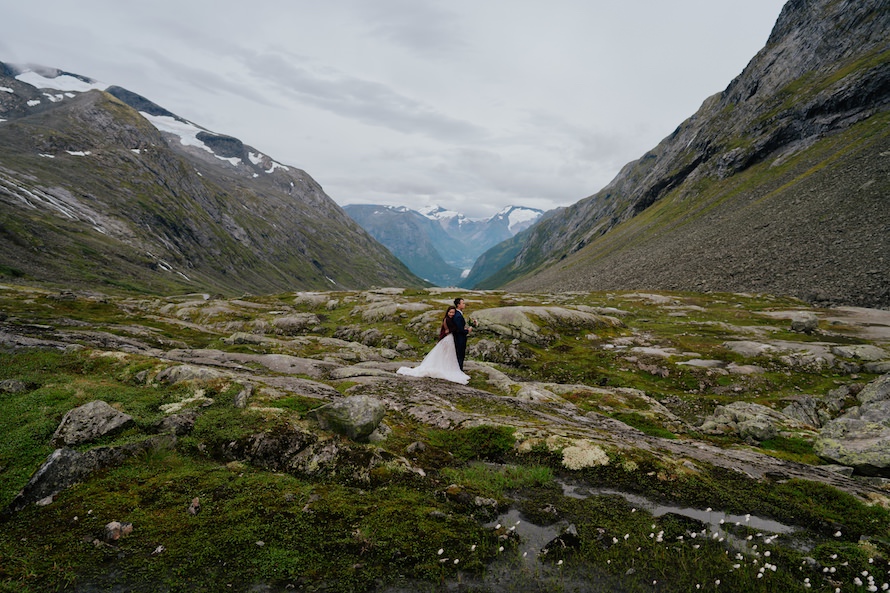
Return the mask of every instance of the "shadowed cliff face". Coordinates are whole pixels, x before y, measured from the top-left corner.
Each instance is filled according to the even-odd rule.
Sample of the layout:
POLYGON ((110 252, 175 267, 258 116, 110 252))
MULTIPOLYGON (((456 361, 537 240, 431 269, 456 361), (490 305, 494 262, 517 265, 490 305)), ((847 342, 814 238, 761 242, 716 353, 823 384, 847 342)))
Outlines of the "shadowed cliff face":
POLYGON ((890 17, 883 2, 873 1, 852 4, 813 0, 787 3, 766 45, 724 92, 706 99, 701 108, 651 151, 626 166, 607 187, 540 224, 523 238, 521 250, 496 274, 478 285, 487 288, 504 285, 523 290, 579 290, 647 287, 781 292, 820 302, 890 306, 890 291, 885 280, 890 274, 890 210, 887 206, 888 180, 886 164, 888 109, 890 105, 890 46, 885 39, 890 17))
POLYGON ((144 292, 210 291, 225 294, 253 293, 300 288, 370 287, 381 283, 416 286, 425 284, 347 216, 306 172, 280 164, 235 138, 202 131, 191 123, 196 137, 190 143, 151 124, 146 117, 178 121, 175 115, 130 92, 111 86, 114 95, 96 90, 83 93, 40 90, 15 78, 15 70, 5 66, 0 71, 0 85, 7 89, 0 101, 0 163, 0 253, 0 277, 108 290, 113 287, 144 292))

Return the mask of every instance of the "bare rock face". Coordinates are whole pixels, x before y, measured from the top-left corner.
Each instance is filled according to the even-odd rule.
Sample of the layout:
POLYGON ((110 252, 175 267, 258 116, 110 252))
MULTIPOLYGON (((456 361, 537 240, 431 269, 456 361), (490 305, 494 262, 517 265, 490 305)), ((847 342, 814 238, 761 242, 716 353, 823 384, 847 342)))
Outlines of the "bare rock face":
POLYGON ((617 318, 574 309, 554 306, 514 306, 483 309, 470 316, 480 327, 499 335, 535 344, 545 344, 552 340, 552 329, 561 326, 579 327, 593 329, 608 327, 619 327, 623 325, 617 318))
POLYGON ((829 461, 854 468, 855 473, 873 476, 890 477, 890 373, 868 384, 858 395, 860 405, 852 408, 845 414, 824 426, 814 444, 814 449, 817 454, 829 461))
POLYGON ((101 437, 120 431, 133 422, 133 417, 117 410, 102 400, 96 400, 69 411, 64 417, 54 434, 51 443, 54 447, 71 446, 95 440, 101 437))

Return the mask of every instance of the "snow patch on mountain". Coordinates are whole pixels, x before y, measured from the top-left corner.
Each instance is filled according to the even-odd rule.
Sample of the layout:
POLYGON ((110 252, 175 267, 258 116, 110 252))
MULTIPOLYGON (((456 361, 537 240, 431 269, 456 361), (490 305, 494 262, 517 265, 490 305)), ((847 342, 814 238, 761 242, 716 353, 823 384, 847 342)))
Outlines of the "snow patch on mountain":
POLYGON ((26 70, 15 76, 16 79, 39 89, 51 89, 64 92, 68 91, 73 92, 85 92, 91 90, 105 90, 109 85, 89 79, 83 79, 67 74, 58 74, 55 76, 49 77, 34 70, 26 70))
POLYGON ((512 234, 516 234, 520 230, 526 228, 542 216, 543 212, 539 210, 521 207, 511 206, 507 206, 494 217, 502 216, 506 217, 508 229, 512 234))
POLYGON ((208 131, 190 122, 167 116, 158 116, 152 115, 146 112, 139 113, 155 126, 159 131, 173 134, 180 138, 181 144, 188 146, 195 146, 213 153, 212 149, 196 137, 199 133, 208 131))

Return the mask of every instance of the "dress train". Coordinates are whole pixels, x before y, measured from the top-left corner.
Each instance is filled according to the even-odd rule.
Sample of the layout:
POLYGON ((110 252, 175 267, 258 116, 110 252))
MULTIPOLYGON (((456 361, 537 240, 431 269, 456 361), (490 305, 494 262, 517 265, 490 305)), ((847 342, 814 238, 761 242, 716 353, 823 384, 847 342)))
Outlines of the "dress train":
POLYGON ((438 342, 423 360, 419 366, 413 368, 407 367, 402 367, 397 370, 397 374, 418 377, 430 377, 439 378, 466 385, 471 377, 461 370, 458 364, 453 334, 448 334, 438 342))

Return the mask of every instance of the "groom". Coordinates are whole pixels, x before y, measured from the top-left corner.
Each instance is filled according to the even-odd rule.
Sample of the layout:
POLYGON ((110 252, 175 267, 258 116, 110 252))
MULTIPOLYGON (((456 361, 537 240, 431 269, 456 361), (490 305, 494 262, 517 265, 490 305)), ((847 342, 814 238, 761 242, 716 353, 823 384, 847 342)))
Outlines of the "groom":
POLYGON ((467 324, 462 312, 465 307, 465 300, 459 297, 454 299, 454 304, 457 310, 453 318, 456 328, 453 333, 456 352, 459 368, 463 370, 468 334, 472 331, 472 327, 467 324))

